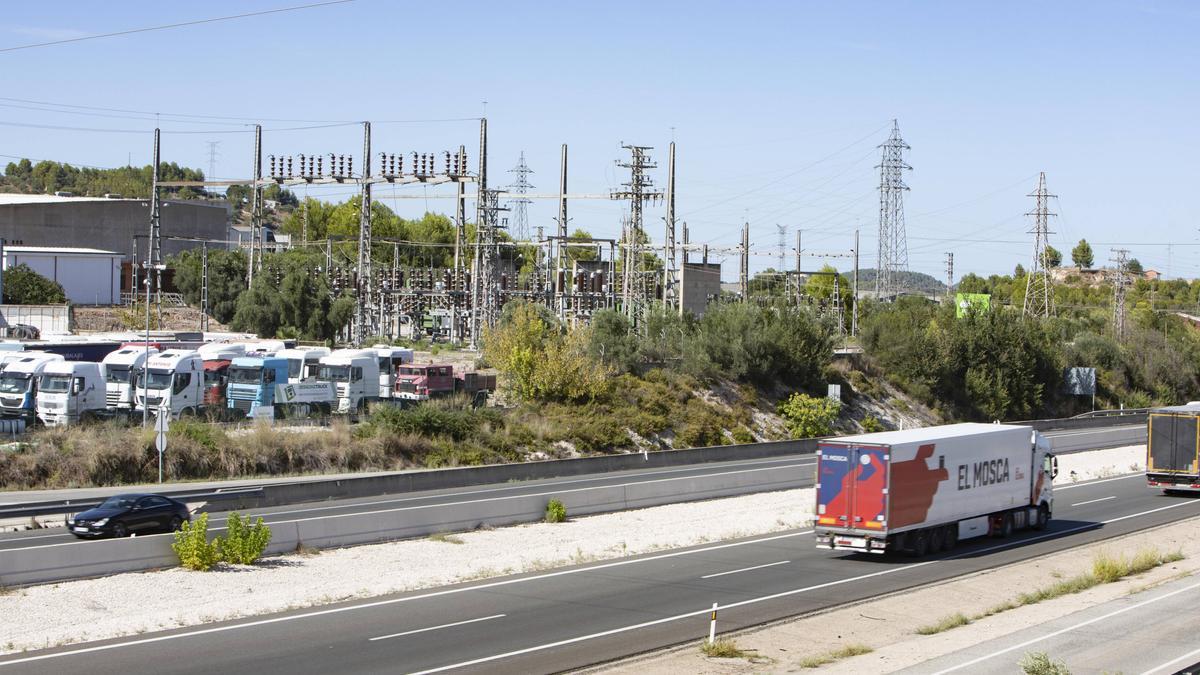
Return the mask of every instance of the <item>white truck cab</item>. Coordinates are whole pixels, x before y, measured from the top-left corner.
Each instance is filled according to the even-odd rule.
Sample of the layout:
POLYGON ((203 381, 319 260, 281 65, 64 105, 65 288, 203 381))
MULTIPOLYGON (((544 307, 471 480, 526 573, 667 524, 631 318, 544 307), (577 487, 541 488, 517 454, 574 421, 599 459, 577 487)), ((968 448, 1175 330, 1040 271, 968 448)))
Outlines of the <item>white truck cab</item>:
POLYGON ((392 398, 396 380, 397 370, 401 365, 412 363, 414 359, 414 352, 410 349, 389 346, 382 344, 376 344, 372 348, 378 358, 379 378, 379 398, 384 399, 392 398))
POLYGON ((41 375, 37 399, 37 416, 46 426, 63 426, 79 424, 90 416, 101 414, 106 410, 106 389, 103 365, 93 362, 53 361, 47 363, 41 375))
POLYGON ((203 359, 199 351, 169 349, 149 358, 146 367, 138 376, 136 386, 136 410, 148 409, 157 415, 160 410, 170 414, 172 419, 198 414, 203 402, 203 359))
POLYGON ((19 417, 31 422, 37 417, 37 394, 40 377, 47 364, 64 360, 61 355, 38 351, 7 352, 0 361, 0 413, 7 417, 19 417))
POLYGON ((134 384, 137 374, 144 368, 148 355, 158 355, 158 348, 151 347, 128 345, 108 354, 102 362, 106 385, 106 404, 108 408, 120 410, 132 410, 135 404, 134 384))
POLYGON ((330 354, 330 350, 323 347, 315 348, 300 348, 284 349, 276 352, 275 357, 288 359, 288 383, 295 384, 315 379, 320 359, 330 354))
POLYGON ((330 355, 320 358, 317 373, 317 380, 334 383, 337 399, 334 413, 347 414, 365 411, 367 404, 379 399, 379 372, 378 357, 373 349, 345 349, 333 351, 330 355))

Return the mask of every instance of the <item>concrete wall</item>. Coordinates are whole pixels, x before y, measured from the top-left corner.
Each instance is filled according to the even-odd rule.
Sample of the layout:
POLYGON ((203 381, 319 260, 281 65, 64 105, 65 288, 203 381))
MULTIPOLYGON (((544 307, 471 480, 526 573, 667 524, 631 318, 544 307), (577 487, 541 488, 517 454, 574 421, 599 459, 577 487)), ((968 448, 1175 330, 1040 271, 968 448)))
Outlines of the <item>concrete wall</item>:
POLYGON ((15 251, 8 248, 5 252, 2 268, 6 269, 23 263, 43 276, 62 285, 69 303, 88 305, 112 305, 120 303, 121 282, 120 275, 120 254, 113 255, 15 251))
POLYGON ((70 318, 70 310, 68 305, 0 305, 0 327, 19 324, 31 325, 37 327, 43 337, 52 334, 66 334, 70 332, 71 325, 70 318))
MULTIPOLYGON (((94 248, 118 252, 128 259, 133 256, 133 235, 141 235, 139 257, 144 257, 149 224, 149 201, 132 199, 111 200, 79 198, 60 201, 0 204, 0 230, 12 246, 48 246, 94 248)), ((228 235, 229 207, 220 202, 212 203, 195 200, 163 201, 160 214, 162 236, 179 236, 224 241, 228 235)), ((163 256, 169 256, 201 245, 197 242, 186 242, 163 240, 162 245, 163 256)))

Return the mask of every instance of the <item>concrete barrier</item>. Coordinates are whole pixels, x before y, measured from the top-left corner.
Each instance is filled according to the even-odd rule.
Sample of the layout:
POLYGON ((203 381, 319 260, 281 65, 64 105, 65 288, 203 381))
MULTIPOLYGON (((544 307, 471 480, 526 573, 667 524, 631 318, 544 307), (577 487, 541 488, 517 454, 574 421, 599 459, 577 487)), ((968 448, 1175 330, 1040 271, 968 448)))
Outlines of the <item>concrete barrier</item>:
MULTIPOLYGON (((542 520, 548 500, 561 499, 572 517, 659 505, 801 487, 813 484, 814 462, 801 458, 794 464, 756 468, 737 469, 700 476, 674 477, 612 485, 559 489, 548 486, 546 491, 533 494, 463 500, 446 504, 401 507, 364 513, 312 517, 271 523, 272 540, 267 552, 275 554, 293 551, 299 546, 324 548, 390 541, 442 532, 470 530, 483 526, 501 526, 542 520)), ((174 566, 178 563, 171 549, 172 535, 152 535, 127 539, 0 550, 0 585, 25 585, 174 566)), ((212 528, 211 534, 221 535, 224 528, 212 528)))

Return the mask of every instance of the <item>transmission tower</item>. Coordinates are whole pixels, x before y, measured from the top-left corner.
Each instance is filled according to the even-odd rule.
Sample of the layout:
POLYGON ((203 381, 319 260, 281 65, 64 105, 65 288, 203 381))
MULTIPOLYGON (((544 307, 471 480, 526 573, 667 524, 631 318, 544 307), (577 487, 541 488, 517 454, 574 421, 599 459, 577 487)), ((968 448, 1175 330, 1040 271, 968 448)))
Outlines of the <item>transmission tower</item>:
MULTIPOLYGON (((533 201, 528 198, 520 197, 509 201, 512 217, 511 235, 515 241, 526 241, 529 237, 527 206, 533 201)), ((522 150, 518 165, 508 172, 516 174, 516 180, 507 187, 510 193, 522 195, 527 194, 534 186, 528 182, 528 175, 534 172, 527 166, 522 150)))
POLYGON ((216 164, 219 154, 217 149, 221 142, 219 141, 209 141, 207 143, 209 147, 208 171, 207 179, 211 180, 215 179, 216 169, 216 164))
POLYGON ((1048 254, 1049 218, 1055 215, 1048 210, 1048 200, 1056 196, 1048 193, 1046 188, 1045 173, 1041 171, 1037 191, 1028 195, 1035 198, 1035 210, 1025 215, 1034 217, 1034 227, 1028 232, 1034 235, 1035 240, 1032 265, 1027 276, 1027 284, 1022 313, 1027 316, 1048 317, 1053 314, 1053 298, 1048 254))
POLYGON ((630 204, 629 221, 623 249, 623 286, 622 290, 623 310, 635 326, 641 325, 643 312, 650 295, 650 283, 642 269, 643 250, 645 237, 643 212, 644 202, 662 200, 663 192, 654 190, 652 179, 645 173, 650 169, 657 168, 657 164, 650 159, 649 152, 653 147, 622 144, 622 148, 630 151, 631 157, 628 162, 616 161, 617 166, 630 170, 631 180, 623 185, 623 189, 612 192, 610 197, 615 200, 627 200, 630 204))
POLYGON ((908 188, 903 179, 903 172, 912 168, 904 160, 904 152, 911 148, 903 141, 898 128, 898 123, 894 120, 891 134, 887 142, 879 146, 882 150, 880 169, 880 204, 878 258, 876 281, 876 297, 881 299, 895 296, 901 290, 898 272, 906 271, 908 264, 903 194, 908 188))
POLYGON ((1114 264, 1113 279, 1114 296, 1113 311, 1113 327, 1115 340, 1120 341, 1124 340, 1126 327, 1126 313, 1125 300, 1130 281, 1128 274, 1128 249, 1110 249, 1115 257, 1109 260, 1114 264))
POLYGON ((949 299, 953 297, 954 272, 954 252, 948 252, 945 254, 946 258, 946 290, 947 298, 949 299))

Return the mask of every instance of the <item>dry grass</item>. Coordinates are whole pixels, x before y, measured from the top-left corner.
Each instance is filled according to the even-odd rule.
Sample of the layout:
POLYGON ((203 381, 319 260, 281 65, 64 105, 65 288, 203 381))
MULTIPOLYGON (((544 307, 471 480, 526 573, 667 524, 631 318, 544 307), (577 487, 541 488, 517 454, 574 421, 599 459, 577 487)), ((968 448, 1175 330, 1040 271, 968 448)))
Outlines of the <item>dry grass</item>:
POLYGON ((705 656, 713 658, 745 658, 749 656, 748 652, 739 648, 734 640, 727 638, 720 638, 711 643, 707 641, 703 642, 701 646, 701 651, 705 656))
POLYGON ((971 619, 962 613, 957 613, 948 616, 933 624, 922 626, 916 629, 916 633, 920 635, 931 635, 943 632, 961 626, 971 624, 971 619))
POLYGON ((873 652, 873 648, 862 644, 850 644, 838 649, 819 655, 807 657, 800 661, 800 666, 804 668, 818 668, 842 659, 865 654, 873 652))
POLYGON ((437 542, 463 545, 465 542, 462 538, 453 534, 445 533, 435 533, 428 536, 429 540, 437 542))

